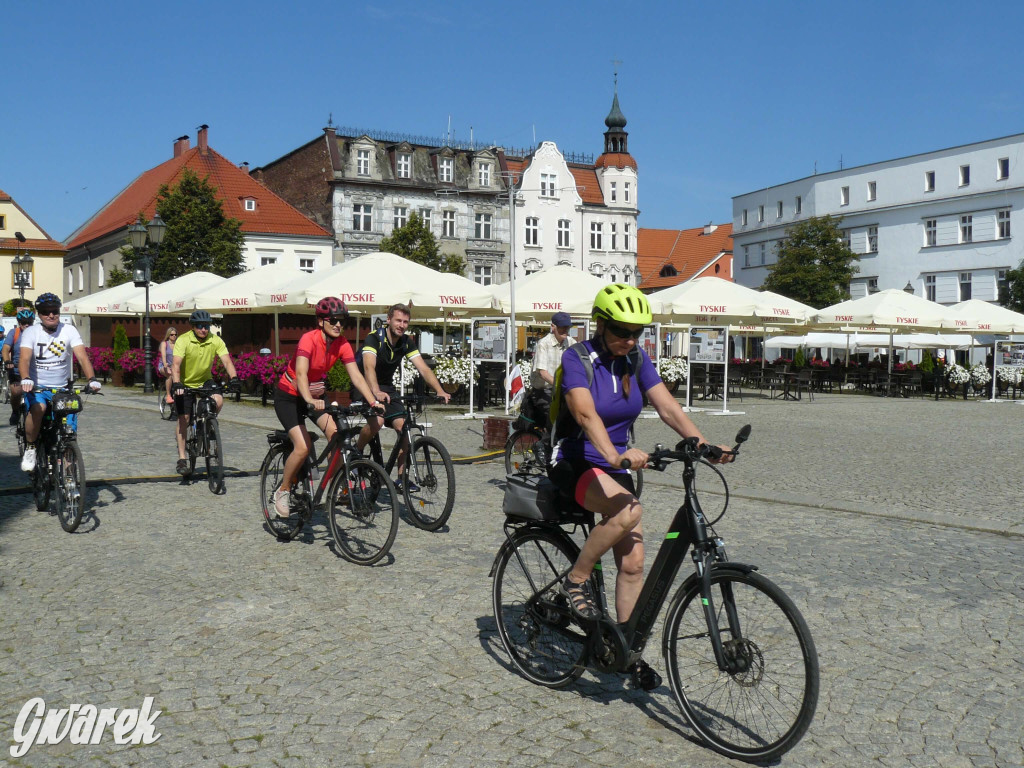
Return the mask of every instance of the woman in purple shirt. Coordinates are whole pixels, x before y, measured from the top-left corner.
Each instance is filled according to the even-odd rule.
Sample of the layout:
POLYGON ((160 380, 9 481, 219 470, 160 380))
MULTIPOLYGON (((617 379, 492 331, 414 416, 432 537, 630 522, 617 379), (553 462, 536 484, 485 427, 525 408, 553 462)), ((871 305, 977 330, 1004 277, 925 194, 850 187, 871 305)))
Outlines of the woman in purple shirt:
MULTIPOLYGON (((617 566, 615 597, 617 621, 628 622, 642 586, 644 559, 641 504, 637 500, 631 474, 622 465, 627 459, 631 468, 643 468, 650 455, 628 445, 630 429, 643 408, 644 395, 663 421, 682 437, 697 437, 703 443, 705 438, 665 387, 648 355, 641 349, 630 355, 652 314, 647 298, 636 288, 625 284, 612 284, 600 290, 591 309, 597 332, 583 344, 593 364, 593 380, 588 386, 586 370, 579 356, 568 351, 562 357, 562 387, 565 403, 579 428, 559 441, 552 460, 551 478, 555 483, 572 492, 578 504, 601 517, 587 539, 577 561, 560 588, 577 618, 590 622, 601 616, 588 580, 598 560, 611 549, 617 566)), ((641 659, 631 668, 633 686, 651 691, 660 685, 661 677, 641 659)))

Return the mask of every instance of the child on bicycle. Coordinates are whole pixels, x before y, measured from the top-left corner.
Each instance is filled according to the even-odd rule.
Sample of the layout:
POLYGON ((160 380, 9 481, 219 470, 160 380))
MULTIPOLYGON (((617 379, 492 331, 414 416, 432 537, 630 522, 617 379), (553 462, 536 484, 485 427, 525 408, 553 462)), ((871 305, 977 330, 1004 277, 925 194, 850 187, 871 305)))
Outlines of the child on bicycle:
POLYGON ((320 299, 315 308, 317 328, 308 332, 301 337, 285 371, 277 383, 274 400, 275 411, 292 443, 292 450, 285 462, 282 481, 274 496, 275 511, 278 517, 287 518, 290 514, 290 494, 300 469, 313 447, 305 423, 307 417, 316 422, 329 441, 336 429, 334 421, 325 411, 324 395, 327 373, 339 359, 343 362, 355 389, 374 406, 379 405, 378 397, 386 397, 383 393, 374 394, 359 370, 350 344, 342 334, 344 325, 349 316, 346 305, 341 299, 332 296, 320 299))
MULTIPOLYGON (((636 288, 625 284, 612 284, 599 290, 591 310, 597 330, 583 345, 594 369, 590 384, 581 356, 568 352, 562 356, 561 390, 575 425, 555 445, 549 475, 553 483, 572 494, 578 504, 600 516, 573 567, 559 588, 577 618, 590 623, 600 618, 600 610, 590 588, 590 576, 598 560, 611 549, 617 566, 615 597, 617 622, 628 622, 643 584, 644 550, 641 521, 642 509, 625 462, 633 469, 643 468, 649 457, 644 451, 629 447, 629 433, 642 410, 644 394, 663 421, 682 437, 705 438, 665 387, 648 355, 636 345, 646 325, 652 322, 652 313, 646 296, 636 288)), ((641 658, 631 669, 632 682, 637 688, 652 690, 661 684, 661 677, 641 658)))

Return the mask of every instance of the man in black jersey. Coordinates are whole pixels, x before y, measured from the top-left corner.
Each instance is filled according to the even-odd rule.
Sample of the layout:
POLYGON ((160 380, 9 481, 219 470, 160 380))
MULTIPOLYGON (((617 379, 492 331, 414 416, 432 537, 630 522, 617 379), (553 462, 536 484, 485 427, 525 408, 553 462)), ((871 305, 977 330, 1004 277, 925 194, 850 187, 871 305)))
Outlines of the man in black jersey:
MULTIPOLYGON (((384 393, 388 399, 384 416, 369 417, 357 441, 357 447, 360 452, 385 423, 400 433, 404 423, 404 407, 398 398, 394 377, 404 358, 409 360, 417 369, 425 382, 446 403, 451 399, 423 359, 414 340, 405 334, 411 318, 411 309, 406 304, 395 304, 389 308, 387 324, 369 335, 362 349, 358 362, 371 391, 384 393)), ((402 475, 408 445, 403 445, 397 460, 398 477, 402 475)), ((418 488, 410 486, 410 491, 415 492, 418 488)))

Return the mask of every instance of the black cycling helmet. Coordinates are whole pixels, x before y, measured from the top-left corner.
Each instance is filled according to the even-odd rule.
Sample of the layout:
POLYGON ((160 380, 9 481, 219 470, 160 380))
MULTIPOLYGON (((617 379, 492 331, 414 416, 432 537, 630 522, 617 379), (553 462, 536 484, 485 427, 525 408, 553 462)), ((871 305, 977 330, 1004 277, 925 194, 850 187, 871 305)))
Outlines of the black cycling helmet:
POLYGON ((321 319, 332 316, 347 318, 349 314, 345 302, 337 297, 331 296, 321 299, 316 305, 315 310, 317 318, 321 319))
POLYGON ((44 307, 61 306, 62 302, 61 298, 50 292, 46 292, 37 296, 35 303, 35 307, 37 311, 42 309, 44 307))
POLYGON ((16 314, 16 318, 19 323, 30 323, 34 321, 35 317, 35 313, 33 309, 29 307, 21 307, 16 314))
POLYGON ((197 309, 192 312, 189 319, 189 323, 192 324, 206 323, 207 324, 212 323, 212 318, 209 312, 201 309, 197 309))

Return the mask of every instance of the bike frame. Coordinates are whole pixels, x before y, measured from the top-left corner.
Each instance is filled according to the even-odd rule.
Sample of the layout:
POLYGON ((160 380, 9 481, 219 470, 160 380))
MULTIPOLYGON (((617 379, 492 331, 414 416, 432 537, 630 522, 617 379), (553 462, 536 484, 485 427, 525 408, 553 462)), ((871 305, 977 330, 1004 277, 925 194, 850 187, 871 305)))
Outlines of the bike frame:
POLYGON ((399 433, 400 437, 393 447, 386 464, 383 460, 383 450, 378 431, 370 441, 371 456, 373 460, 384 468, 386 473, 390 475, 395 466, 402 447, 407 446, 410 454, 407 458, 406 473, 408 473, 409 461, 416 461, 411 451, 412 434, 414 430, 421 436, 425 434, 425 428, 416 422, 415 414, 410 402, 403 399, 403 404, 406 408, 403 425, 399 433))
POLYGON ((315 450, 310 451, 297 479, 301 479, 312 476, 312 470, 322 466, 329 455, 330 459, 322 474, 313 495, 313 507, 318 506, 331 481, 342 468, 347 465, 345 453, 342 449, 344 443, 357 436, 361 430, 362 426, 349 425, 343 426, 341 422, 348 417, 335 414, 328 414, 334 420, 336 428, 335 434, 327 443, 321 453, 317 457, 315 450))
POLYGON ((191 407, 189 415, 189 422, 186 433, 186 446, 189 436, 187 431, 192 431, 196 439, 198 456, 207 457, 209 447, 206 442, 207 433, 205 428, 200 430, 209 419, 217 420, 216 402, 213 398, 213 394, 224 394, 220 391, 214 392, 198 388, 188 388, 194 396, 191 401, 191 407), (199 405, 200 401, 209 401, 209 407, 203 409, 203 413, 199 414, 199 405))

